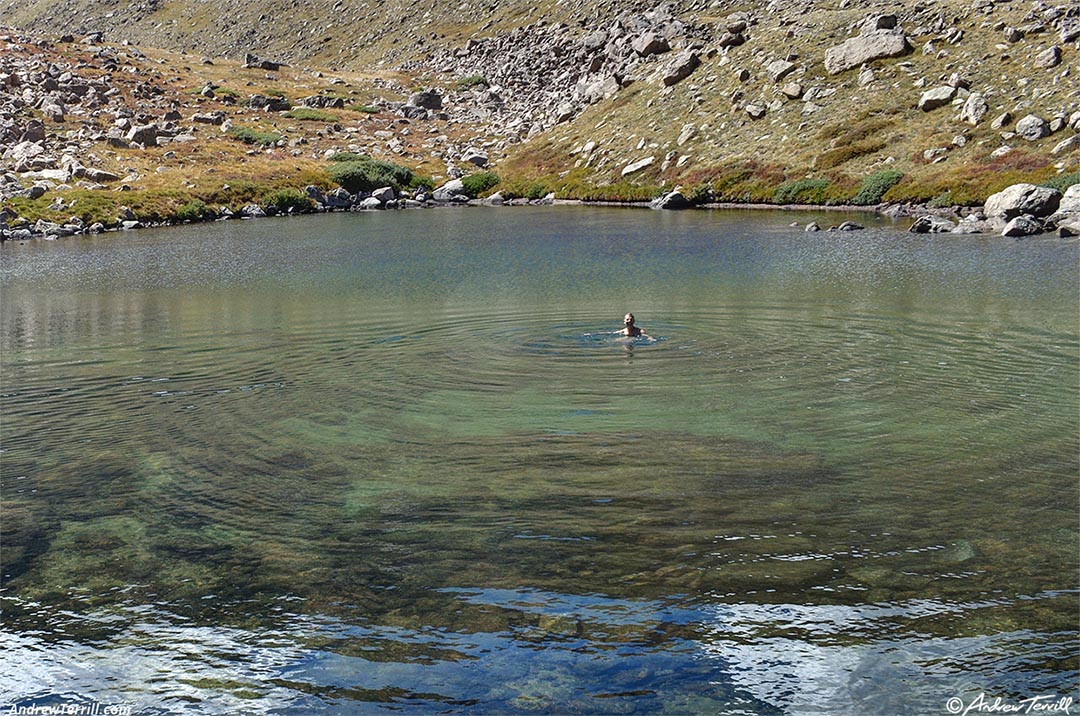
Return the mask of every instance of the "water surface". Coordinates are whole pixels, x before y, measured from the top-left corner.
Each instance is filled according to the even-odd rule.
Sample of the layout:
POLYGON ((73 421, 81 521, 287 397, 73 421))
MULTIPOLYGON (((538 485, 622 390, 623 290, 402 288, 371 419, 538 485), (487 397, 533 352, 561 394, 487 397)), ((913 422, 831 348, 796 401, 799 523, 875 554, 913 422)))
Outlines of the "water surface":
POLYGON ((865 232, 804 234, 790 220, 836 224, 845 217, 748 212, 656 212, 571 207, 390 212, 227 223, 2 247, 2 458, 3 618, 0 687, 5 706, 71 703, 131 704, 141 713, 942 713, 949 697, 1078 695, 1078 436, 1080 432, 1078 244, 993 237, 918 237, 867 216, 865 232), (631 341, 613 334, 631 310, 650 337, 631 341))

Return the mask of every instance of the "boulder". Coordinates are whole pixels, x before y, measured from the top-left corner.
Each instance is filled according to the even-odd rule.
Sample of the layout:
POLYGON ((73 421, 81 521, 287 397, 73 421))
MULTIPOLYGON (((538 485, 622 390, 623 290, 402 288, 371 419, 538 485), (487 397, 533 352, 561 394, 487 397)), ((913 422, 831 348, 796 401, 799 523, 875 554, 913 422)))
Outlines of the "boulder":
POLYGON ((747 41, 742 33, 724 32, 719 38, 717 43, 720 48, 735 47, 743 44, 747 41))
POLYGON ((808 233, 821 231, 820 225, 816 222, 810 222, 805 227, 804 231, 808 233))
POLYGON ((973 92, 968 97, 961 111, 960 120, 972 125, 978 125, 985 117, 989 110, 989 106, 983 95, 977 92, 973 92))
POLYGON ((801 84, 794 82, 783 84, 781 90, 784 95, 790 99, 797 100, 803 96, 804 90, 801 84))
POLYGON ((1010 186, 998 193, 987 198, 982 212, 995 228, 1000 228, 1016 217, 1024 215, 1040 218, 1049 216, 1058 210, 1062 196, 1060 192, 1050 188, 1023 183, 1010 186))
POLYGON ((1017 135, 1029 141, 1035 141, 1050 135, 1050 131, 1049 124, 1041 118, 1035 115, 1027 115, 1016 123, 1016 131, 1017 135))
POLYGON ((1061 62, 1061 49, 1056 46, 1052 46, 1036 55, 1034 62, 1035 67, 1041 69, 1049 69, 1058 66, 1061 62))
POLYGON ((766 72, 772 82, 778 82, 797 69, 797 66, 792 62, 782 59, 777 59, 766 65, 766 72))
POLYGON ((660 54, 667 52, 671 49, 667 39, 657 33, 649 32, 643 34, 632 41, 632 49, 641 57, 647 57, 651 55, 660 54))
POLYGON ((864 230, 865 227, 855 222, 849 220, 841 223, 835 230, 842 231, 855 231, 864 230))
POLYGON ((106 183, 118 181, 121 177, 115 173, 97 168, 90 167, 84 169, 83 177, 90 181, 100 183, 106 183))
POLYGON ((385 204, 396 199, 396 191, 390 186, 375 189, 370 196, 380 202, 380 204, 385 204))
POLYGON ((951 86, 942 86, 927 91, 922 94, 918 103, 918 108, 923 111, 931 111, 940 107, 950 104, 953 99, 956 95, 957 89, 951 86))
POLYGON ((1009 125, 1013 119, 1011 112, 1004 112, 993 120, 990 125, 991 129, 997 130, 1009 125))
POLYGON ((907 55, 913 51, 912 46, 903 32, 897 29, 878 29, 863 33, 827 50, 825 54, 825 69, 830 74, 837 74, 878 59, 907 55))
POLYGON ((662 73, 662 81, 665 86, 671 86, 679 82, 689 76, 701 63, 697 54, 691 51, 685 51, 677 54, 665 67, 662 73))
POLYGON ((657 198, 650 202, 650 207, 654 209, 663 210, 675 210, 688 208, 692 206, 691 202, 683 195, 681 191, 676 190, 657 198))
POLYGON ((304 98, 299 103, 305 107, 321 109, 343 109, 345 106, 344 99, 340 97, 335 97, 323 95, 317 95, 304 98))
POLYGON ((376 210, 384 208, 384 202, 374 196, 369 197, 360 200, 354 207, 360 210, 376 210))
POLYGON ((626 165, 621 172, 621 176, 627 176, 642 170, 654 163, 655 159, 655 156, 649 156, 626 165))
POLYGON ((268 71, 277 71, 284 66, 288 66, 283 63, 276 61, 260 58, 251 53, 247 53, 245 59, 244 67, 262 69, 268 71))
POLYGON ((433 200, 441 202, 453 201, 458 196, 464 194, 464 183, 459 179, 453 179, 435 190, 433 193, 433 200))
POLYGON ((239 213, 242 218, 263 218, 267 216, 266 212, 263 208, 256 204, 249 204, 242 208, 239 213))
POLYGON ((282 97, 270 97, 258 94, 254 94, 248 99, 248 106, 253 109, 260 109, 275 112, 281 112, 291 110, 291 105, 289 101, 282 97))
POLYGON ((752 120, 759 120, 765 117, 766 113, 766 105, 759 103, 749 103, 745 106, 745 110, 752 120))
POLYGON ((1055 155, 1074 151, 1078 148, 1080 148, 1080 135, 1073 135, 1060 142, 1051 150, 1051 154, 1055 155))
POLYGON ((415 93, 409 97, 407 104, 411 106, 434 110, 439 110, 443 108, 443 97, 439 92, 433 89, 428 89, 423 91, 415 93))
POLYGON ((157 146, 158 142, 158 127, 153 124, 148 124, 144 125, 138 125, 131 128, 126 136, 127 141, 145 147, 157 146))
POLYGON ((953 222, 943 218, 931 215, 925 215, 917 218, 909 229, 910 233, 945 233, 952 232, 956 226, 953 222))
POLYGON ((1074 184, 1066 189, 1059 202, 1057 212, 1061 214, 1075 214, 1080 216, 1080 184, 1074 184))
POLYGON ((463 155, 463 161, 474 165, 474 166, 482 168, 487 166, 489 161, 488 153, 474 148, 468 148, 463 155))
POLYGON ((352 196, 343 188, 339 187, 326 193, 323 203, 330 209, 342 209, 350 207, 353 202, 352 196))
POLYGON ((1044 232, 1043 224, 1031 216, 1026 215, 1022 215, 1014 218, 1008 222, 1002 231, 1002 236, 1017 237, 1034 235, 1039 234, 1044 232))
POLYGON ((603 99, 609 98, 615 95, 620 89, 620 85, 617 78, 611 75, 609 75, 601 79, 591 83, 586 87, 583 94, 585 99, 588 103, 593 104, 603 99))

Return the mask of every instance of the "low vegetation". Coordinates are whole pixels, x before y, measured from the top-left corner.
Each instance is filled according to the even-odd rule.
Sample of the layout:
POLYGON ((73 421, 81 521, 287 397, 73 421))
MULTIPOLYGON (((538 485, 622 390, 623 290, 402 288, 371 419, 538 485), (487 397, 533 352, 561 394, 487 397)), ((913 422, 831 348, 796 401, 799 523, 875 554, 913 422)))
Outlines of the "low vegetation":
POLYGON ((461 178, 464 189, 464 193, 471 198, 476 198, 484 196, 500 183, 500 178, 495 174, 491 172, 478 172, 461 178))
POLYGON ((414 184, 416 177, 411 169, 387 161, 368 159, 350 159, 342 161, 334 161, 329 168, 329 178, 351 193, 370 192, 383 187, 392 187, 396 190, 408 188, 414 184))
POLYGON ((283 139, 281 135, 275 133, 256 130, 252 128, 240 126, 232 126, 228 131, 229 136, 248 144, 266 147, 274 146, 283 139))

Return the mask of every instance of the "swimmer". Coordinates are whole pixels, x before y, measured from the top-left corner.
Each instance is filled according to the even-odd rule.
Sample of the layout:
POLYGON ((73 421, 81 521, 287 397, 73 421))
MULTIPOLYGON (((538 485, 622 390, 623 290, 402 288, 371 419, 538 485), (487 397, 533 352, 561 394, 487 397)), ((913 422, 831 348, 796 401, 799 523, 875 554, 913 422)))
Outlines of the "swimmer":
POLYGON ((643 330, 635 325, 635 319, 632 313, 627 313, 624 317, 624 328, 622 332, 623 335, 631 337, 638 337, 643 335, 643 330))

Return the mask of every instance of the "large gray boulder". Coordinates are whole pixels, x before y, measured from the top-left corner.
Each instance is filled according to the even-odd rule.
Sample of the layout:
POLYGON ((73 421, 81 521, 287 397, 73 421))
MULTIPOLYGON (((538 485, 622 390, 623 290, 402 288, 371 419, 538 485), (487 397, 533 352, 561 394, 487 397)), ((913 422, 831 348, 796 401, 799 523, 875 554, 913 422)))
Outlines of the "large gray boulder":
POLYGON ((1018 121, 1015 128, 1017 135, 1029 141, 1035 141, 1050 135, 1050 128, 1048 123, 1040 117, 1033 115, 1028 115, 1018 121))
POLYGON ((837 74, 877 59, 907 55, 913 51, 913 47, 901 29, 871 29, 855 37, 849 39, 840 45, 826 50, 825 57, 825 69, 830 74, 837 74))
POLYGON ((1027 215, 1033 217, 1048 217, 1058 210, 1062 196, 1056 189, 1021 183, 1011 186, 996 194, 990 196, 985 203, 983 213, 995 228, 1001 228, 1018 216, 1027 215))

